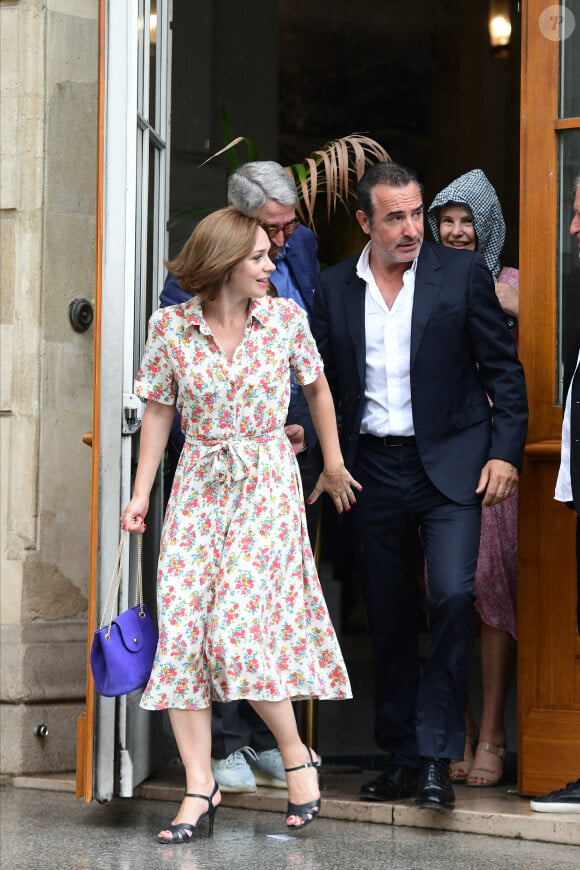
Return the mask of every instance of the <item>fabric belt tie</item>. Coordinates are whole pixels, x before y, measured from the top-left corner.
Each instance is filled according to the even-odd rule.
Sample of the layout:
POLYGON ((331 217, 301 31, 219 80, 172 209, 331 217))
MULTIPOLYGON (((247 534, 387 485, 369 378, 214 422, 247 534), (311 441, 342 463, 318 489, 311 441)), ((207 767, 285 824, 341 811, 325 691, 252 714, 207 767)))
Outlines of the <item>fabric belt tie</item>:
POLYGON ((416 444, 416 440, 415 436, 403 436, 395 435, 377 436, 367 433, 359 435, 359 440, 375 445, 389 448, 392 447, 398 447, 411 446, 416 444))
POLYGON ((265 443, 284 436, 284 430, 279 429, 247 438, 233 438, 220 441, 190 438, 186 437, 186 443, 200 450, 199 463, 208 465, 208 476, 215 479, 221 483, 238 482, 248 477, 250 468, 253 463, 250 453, 255 445, 265 443))

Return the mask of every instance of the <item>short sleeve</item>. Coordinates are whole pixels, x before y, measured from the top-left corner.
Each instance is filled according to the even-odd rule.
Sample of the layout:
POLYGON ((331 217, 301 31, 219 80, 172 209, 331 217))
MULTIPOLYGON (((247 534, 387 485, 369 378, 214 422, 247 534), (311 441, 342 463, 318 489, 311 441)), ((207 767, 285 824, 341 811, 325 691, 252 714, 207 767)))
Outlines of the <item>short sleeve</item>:
POLYGON ((177 385, 174 374, 166 336, 169 320, 168 315, 169 309, 155 311, 149 321, 148 337, 141 365, 135 381, 135 393, 142 398, 159 402, 163 404, 174 404, 177 396, 177 385))
POLYGON ((324 370, 324 366, 315 341, 310 330, 305 312, 294 302, 286 299, 286 305, 291 306, 291 337, 289 363, 297 382, 301 385, 307 385, 317 380, 324 370))

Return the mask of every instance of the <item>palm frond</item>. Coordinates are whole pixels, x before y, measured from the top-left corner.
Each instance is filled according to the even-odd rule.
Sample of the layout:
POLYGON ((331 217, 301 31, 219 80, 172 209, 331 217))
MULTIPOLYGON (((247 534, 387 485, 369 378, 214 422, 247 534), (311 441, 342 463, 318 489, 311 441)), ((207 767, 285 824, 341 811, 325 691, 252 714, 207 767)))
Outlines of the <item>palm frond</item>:
POLYGON ((353 196, 358 182, 369 165, 379 162, 391 162, 390 156, 379 143, 362 133, 353 133, 347 136, 330 141, 307 157, 300 163, 292 164, 286 168, 293 179, 297 188, 299 199, 298 211, 302 220, 315 231, 314 210, 318 193, 325 193, 327 220, 335 210, 339 204, 348 210, 348 201, 353 196))
MULTIPOLYGON (((375 140, 362 133, 353 133, 346 136, 332 140, 313 152, 299 163, 295 163, 285 167, 296 187, 299 201, 297 210, 302 221, 316 232, 314 213, 319 195, 326 194, 326 215, 328 221, 339 205, 349 211, 349 202, 355 194, 356 185, 369 165, 379 162, 391 162, 391 158, 384 148, 375 140)), ((247 146, 249 161, 258 159, 256 147, 251 139, 239 135, 205 161, 201 167, 222 154, 227 154, 230 171, 234 171, 239 165, 234 150, 242 141, 247 146)), ((231 135, 225 108, 222 104, 222 124, 225 137, 231 135)))

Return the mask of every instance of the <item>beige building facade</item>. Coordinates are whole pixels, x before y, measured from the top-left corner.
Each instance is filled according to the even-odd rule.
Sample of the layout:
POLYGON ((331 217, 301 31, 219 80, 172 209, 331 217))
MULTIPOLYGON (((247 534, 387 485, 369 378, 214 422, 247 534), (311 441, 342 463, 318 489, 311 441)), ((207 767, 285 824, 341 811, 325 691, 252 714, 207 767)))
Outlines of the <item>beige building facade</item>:
POLYGON ((1 446, 0 593, 1 650, 0 713, 1 740, 0 771, 4 774, 68 770, 75 768, 76 721, 85 699, 91 453, 81 440, 84 431, 92 429, 93 327, 77 332, 69 320, 69 306, 78 298, 91 302, 94 292, 98 50, 97 27, 98 0, 0 0, 1 157, 0 183, 1 283, 0 326, 1 382, 0 413, 1 446))
MULTIPOLYGON (((191 230, 187 220, 172 221, 169 249, 166 236, 167 200, 180 216, 224 204, 227 163, 197 167, 224 144, 222 108, 234 134, 255 137, 260 158, 291 162, 336 135, 362 130, 377 136, 393 158, 419 168, 432 194, 455 175, 476 165, 491 167, 512 225, 510 264, 519 256, 522 305, 519 349, 528 380, 532 424, 520 497, 520 549, 518 747, 521 793, 542 793, 574 777, 579 763, 580 647, 573 620, 576 593, 571 513, 554 510, 553 487, 559 458, 561 417, 560 360, 570 326, 577 328, 577 286, 559 280, 572 268, 567 191, 579 165, 580 105, 577 89, 580 27, 564 32, 563 21, 580 19, 578 0, 562 3, 562 33, 556 42, 543 26, 546 0, 505 1, 514 26, 509 54, 490 52, 484 20, 495 2, 442 4, 338 0, 329 30, 328 3, 319 0, 0 0, 0 729, 0 774, 77 770, 77 789, 89 799, 129 793, 156 763, 143 746, 157 743, 136 699, 115 702, 97 697, 86 680, 87 637, 100 612, 118 540, 118 510, 128 491, 136 444, 120 430, 124 403, 164 273, 163 258, 181 245, 191 230), (77 332, 70 321, 70 304, 83 299, 94 306, 105 364, 93 398, 94 326, 77 332), (171 197, 167 196, 169 91, 174 112, 171 142, 171 197), (95 429, 95 453, 82 443, 83 432, 95 429)), ((148 520, 149 592, 153 590, 157 525, 148 520)))

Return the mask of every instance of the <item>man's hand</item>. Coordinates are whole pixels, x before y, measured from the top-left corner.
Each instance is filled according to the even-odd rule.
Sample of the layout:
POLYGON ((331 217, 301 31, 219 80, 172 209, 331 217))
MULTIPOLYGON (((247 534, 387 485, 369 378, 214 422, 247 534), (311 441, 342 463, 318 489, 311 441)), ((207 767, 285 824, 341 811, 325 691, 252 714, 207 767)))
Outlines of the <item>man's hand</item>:
POLYGON ((284 431, 290 442, 293 450, 295 454, 299 454, 304 450, 306 445, 305 438, 305 430, 300 424, 291 424, 284 427, 284 431))
POLYGON ((515 493, 517 489, 519 477, 517 469, 511 463, 497 459, 490 459, 482 469, 476 492, 478 494, 485 493, 482 503, 483 506, 489 506, 500 503, 515 493))

